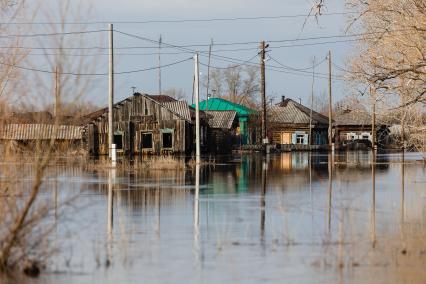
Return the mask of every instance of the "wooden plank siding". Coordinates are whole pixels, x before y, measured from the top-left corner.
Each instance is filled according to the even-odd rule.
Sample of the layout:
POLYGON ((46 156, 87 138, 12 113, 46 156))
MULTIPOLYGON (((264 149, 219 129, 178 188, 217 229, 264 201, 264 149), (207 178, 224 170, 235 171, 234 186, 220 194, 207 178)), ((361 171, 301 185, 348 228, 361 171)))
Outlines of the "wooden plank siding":
MULTIPOLYGON (((114 134, 119 134, 123 135, 123 153, 129 154, 140 153, 142 144, 142 133, 152 133, 152 149, 143 149, 143 153, 161 154, 164 153, 187 153, 193 150, 192 135, 194 126, 192 121, 186 119, 182 116, 146 95, 140 94, 135 95, 121 102, 114 105, 114 124, 114 134), (163 149, 162 144, 162 132, 172 133, 172 148, 163 149)), ((106 112, 94 120, 89 124, 85 128, 87 148, 92 154, 108 155, 108 113, 106 112)))

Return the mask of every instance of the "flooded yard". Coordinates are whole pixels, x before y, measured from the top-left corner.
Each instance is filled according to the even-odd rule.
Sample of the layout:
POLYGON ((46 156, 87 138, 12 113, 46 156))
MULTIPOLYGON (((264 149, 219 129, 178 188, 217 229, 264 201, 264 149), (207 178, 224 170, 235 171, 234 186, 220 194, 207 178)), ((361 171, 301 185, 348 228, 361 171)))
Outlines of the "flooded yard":
POLYGON ((37 279, 24 278, 22 283, 289 283, 424 283, 426 276, 426 169, 418 154, 374 154, 368 151, 339 153, 334 156, 317 153, 287 153, 271 155, 265 158, 261 155, 247 154, 218 159, 211 165, 186 169, 162 170, 141 169, 126 160, 115 169, 108 169, 97 165, 96 160, 91 167, 84 164, 60 165, 53 167, 56 173, 46 177, 43 194, 47 196, 55 195, 57 200, 76 193, 76 198, 57 220, 49 244, 59 249, 48 262, 46 268, 37 279))

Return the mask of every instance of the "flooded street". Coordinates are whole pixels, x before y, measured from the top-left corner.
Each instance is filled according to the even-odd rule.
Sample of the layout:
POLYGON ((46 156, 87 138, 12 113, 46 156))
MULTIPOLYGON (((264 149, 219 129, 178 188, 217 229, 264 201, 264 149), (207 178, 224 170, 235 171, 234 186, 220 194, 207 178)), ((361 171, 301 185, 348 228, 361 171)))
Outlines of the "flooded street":
POLYGON ((137 169, 126 162, 113 169, 83 165, 58 166, 58 174, 48 178, 44 194, 49 195, 53 189, 60 198, 70 192, 80 193, 57 223, 50 242, 60 250, 48 261, 47 270, 37 279, 25 279, 26 283, 305 283, 424 283, 426 276, 426 167, 420 162, 418 154, 392 154, 379 154, 375 158, 370 151, 339 153, 332 157, 327 154, 297 152, 270 155, 266 158, 256 154, 238 155, 198 168, 167 170, 148 170, 137 169))

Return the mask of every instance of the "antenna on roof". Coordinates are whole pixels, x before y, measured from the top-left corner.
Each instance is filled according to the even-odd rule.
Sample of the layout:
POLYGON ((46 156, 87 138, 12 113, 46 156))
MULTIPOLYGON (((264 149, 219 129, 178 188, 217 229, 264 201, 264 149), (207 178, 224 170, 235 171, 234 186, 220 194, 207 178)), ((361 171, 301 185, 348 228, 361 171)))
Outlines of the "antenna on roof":
POLYGON ((136 92, 136 87, 131 87, 132 91, 132 94, 135 94, 136 92))

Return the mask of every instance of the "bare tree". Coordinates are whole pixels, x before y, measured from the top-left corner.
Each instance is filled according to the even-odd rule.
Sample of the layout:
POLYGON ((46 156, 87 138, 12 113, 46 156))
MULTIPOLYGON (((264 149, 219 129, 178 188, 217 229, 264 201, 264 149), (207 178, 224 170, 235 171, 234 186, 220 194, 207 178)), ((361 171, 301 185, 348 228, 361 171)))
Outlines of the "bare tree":
POLYGON ((221 97, 235 103, 241 104, 253 107, 257 105, 257 95, 259 92, 259 76, 257 68, 249 66, 245 67, 237 66, 230 66, 224 70, 216 69, 211 72, 211 76, 210 83, 213 96, 221 97))
POLYGON ((177 100, 182 100, 186 99, 186 95, 183 89, 171 88, 164 91, 163 90, 163 94, 171 97, 177 100))
MULTIPOLYGON (((8 271, 18 268, 22 268, 30 274, 36 274, 39 269, 36 263, 43 263, 50 255, 54 249, 49 240, 54 224, 48 217, 53 215, 53 210, 66 204, 70 199, 55 200, 48 196, 40 197, 40 191, 51 189, 45 179, 47 175, 55 174, 51 167, 55 162, 55 152, 58 134, 63 114, 67 111, 63 108, 50 126, 51 132, 48 139, 38 139, 30 146, 32 151, 21 154, 15 150, 18 142, 12 141, 3 147, 1 155, 3 163, 0 167, 2 178, 0 182, 0 272, 8 271)), ((4 98, 2 109, 14 108, 19 100, 26 103, 27 108, 32 110, 42 107, 43 102, 51 104, 56 93, 66 102, 66 106, 71 110, 82 96, 86 93, 93 82, 89 76, 78 76, 81 72, 89 73, 96 68, 96 64, 87 60, 87 56, 78 56, 68 57, 65 53, 66 48, 83 46, 83 33, 72 38, 66 32, 65 21, 80 20, 81 13, 77 3, 70 0, 56 2, 53 6, 32 4, 27 6, 15 1, 4 9, 0 11, 8 15, 24 15, 24 19, 31 21, 35 17, 45 17, 50 22, 59 23, 44 26, 46 33, 53 34, 41 41, 37 42, 31 41, 32 46, 38 43, 42 46, 54 47, 53 54, 51 49, 44 49, 44 58, 49 64, 42 64, 48 73, 58 69, 57 77, 53 74, 45 75, 46 72, 39 72, 41 59, 36 60, 28 54, 32 50, 26 50, 20 46, 23 42, 7 37, 9 49, 7 53, 15 56, 1 58, 2 67, 0 81, 3 91, 1 99, 8 90, 14 96, 14 100, 4 98), (13 92, 7 88, 11 82, 19 82, 22 86, 13 92), (77 75, 69 75, 61 74, 63 69, 77 75), (21 66, 33 66, 23 71, 21 66), (29 98, 29 94, 34 98, 33 103, 29 98), (37 9, 37 16, 33 13, 37 9)), ((30 33, 34 32, 32 26, 28 24, 28 29, 19 29, 20 34, 30 33)), ((4 120, 1 120, 0 133, 3 132, 4 120)), ((12 25, 5 25, 11 29, 12 25)))
MULTIPOLYGON (((382 116, 390 116, 401 115, 397 119, 401 125, 405 124, 405 129, 411 129, 424 139, 408 142, 416 146, 418 150, 424 149, 424 145, 420 145, 417 141, 424 141, 426 134, 421 122, 425 112, 426 94, 426 2, 422 0, 348 0, 349 7, 358 12, 356 16, 350 19, 348 31, 361 35, 356 54, 350 59, 350 68, 348 77, 360 93, 369 96, 374 100, 381 102, 384 107, 382 111, 382 116), (407 115, 411 116, 417 114, 417 119, 407 120, 407 115)), ((409 135, 406 139, 411 139, 409 135)))

